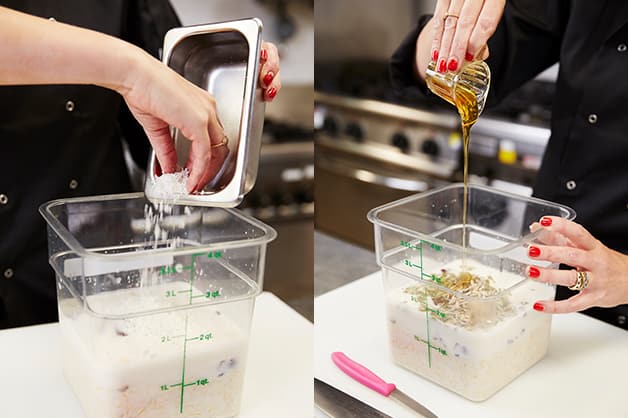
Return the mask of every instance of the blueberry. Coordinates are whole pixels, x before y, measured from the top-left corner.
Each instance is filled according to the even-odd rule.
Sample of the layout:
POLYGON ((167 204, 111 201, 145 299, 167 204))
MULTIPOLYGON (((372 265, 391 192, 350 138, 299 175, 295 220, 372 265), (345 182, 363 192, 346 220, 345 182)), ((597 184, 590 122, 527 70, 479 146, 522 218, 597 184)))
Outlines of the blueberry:
POLYGON ((217 368, 218 370, 218 377, 222 377, 228 370, 234 367, 237 363, 236 358, 233 358, 229 359, 220 361, 217 368))

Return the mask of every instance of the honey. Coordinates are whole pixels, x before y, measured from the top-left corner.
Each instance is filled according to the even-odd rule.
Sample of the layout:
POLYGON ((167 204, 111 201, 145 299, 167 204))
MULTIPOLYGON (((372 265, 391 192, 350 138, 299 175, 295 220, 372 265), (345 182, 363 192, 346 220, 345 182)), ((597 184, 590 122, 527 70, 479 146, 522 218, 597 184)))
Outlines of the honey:
POLYGON ((468 176, 470 129, 477 121, 483 109, 490 84, 490 70, 484 62, 479 61, 468 64, 461 69, 459 73, 439 73, 435 71, 436 63, 432 62, 428 65, 426 81, 428 88, 434 93, 456 107, 460 116, 463 141, 463 178, 464 184, 463 193, 462 238, 463 253, 466 248, 466 229, 468 197, 468 176))

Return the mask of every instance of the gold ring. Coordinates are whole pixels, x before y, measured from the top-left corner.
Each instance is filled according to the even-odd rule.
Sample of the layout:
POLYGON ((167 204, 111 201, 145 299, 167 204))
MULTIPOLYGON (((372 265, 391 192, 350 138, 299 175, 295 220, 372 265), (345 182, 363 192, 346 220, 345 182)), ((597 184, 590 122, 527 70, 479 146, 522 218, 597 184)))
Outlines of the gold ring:
POLYGON ((454 14, 449 13, 444 16, 444 20, 445 20, 449 17, 453 17, 454 18, 459 19, 459 16, 454 14))
POLYGON ((225 135, 224 135, 222 140, 220 143, 211 145, 211 148, 217 148, 222 146, 226 146, 227 145, 229 141, 227 136, 225 135))
POLYGON ((589 284, 589 280, 588 273, 585 271, 581 271, 577 270, 576 273, 577 273, 576 282, 571 286, 567 288, 570 290, 574 290, 579 291, 583 290, 587 288, 589 284))

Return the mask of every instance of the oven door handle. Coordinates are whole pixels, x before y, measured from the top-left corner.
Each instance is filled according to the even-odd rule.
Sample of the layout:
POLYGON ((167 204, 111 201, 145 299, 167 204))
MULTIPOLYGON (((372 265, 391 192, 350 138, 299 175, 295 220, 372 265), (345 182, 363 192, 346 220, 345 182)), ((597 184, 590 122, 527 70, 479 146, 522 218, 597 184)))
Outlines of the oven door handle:
POLYGON ((368 170, 362 168, 352 167, 333 161, 325 160, 320 159, 317 163, 320 167, 339 175, 367 183, 404 191, 419 192, 428 191, 431 187, 427 182, 423 181, 401 178, 378 173, 368 170))

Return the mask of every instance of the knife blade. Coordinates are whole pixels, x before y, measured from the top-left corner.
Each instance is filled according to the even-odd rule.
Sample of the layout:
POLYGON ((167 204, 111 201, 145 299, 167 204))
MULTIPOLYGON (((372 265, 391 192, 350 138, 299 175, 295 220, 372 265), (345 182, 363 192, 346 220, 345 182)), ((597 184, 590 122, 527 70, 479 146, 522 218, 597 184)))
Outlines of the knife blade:
POLYGON ((364 418, 393 418, 383 413, 376 409, 341 391, 314 377, 315 389, 315 404, 324 412, 333 418, 353 418, 357 417, 364 418))
POLYGON ((334 363, 345 373, 360 383, 381 394, 387 397, 391 397, 405 405, 425 418, 439 418, 427 408, 398 389, 394 384, 386 382, 367 368, 351 359, 342 352, 334 352, 331 356, 334 363))

